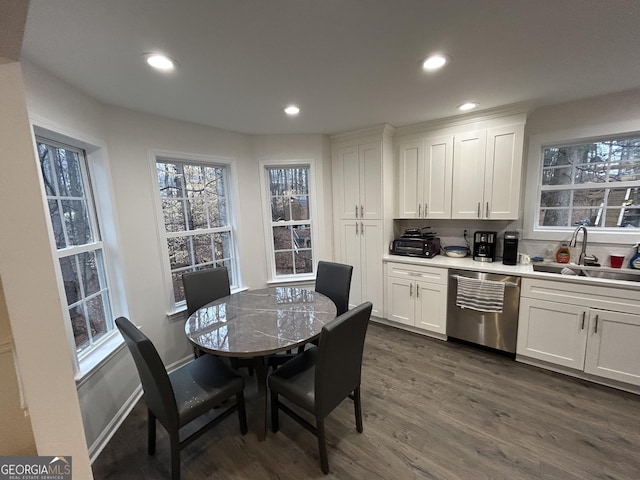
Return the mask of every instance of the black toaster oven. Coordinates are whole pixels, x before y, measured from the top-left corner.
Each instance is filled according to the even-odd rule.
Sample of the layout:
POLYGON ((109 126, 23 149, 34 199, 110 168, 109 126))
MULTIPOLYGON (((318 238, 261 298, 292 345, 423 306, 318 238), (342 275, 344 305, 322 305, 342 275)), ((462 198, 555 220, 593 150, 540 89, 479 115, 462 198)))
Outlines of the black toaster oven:
POLYGON ((391 253, 397 255, 411 256, 429 258, 436 256, 440 253, 440 240, 438 237, 424 238, 406 238, 402 237, 393 241, 391 245, 391 253))

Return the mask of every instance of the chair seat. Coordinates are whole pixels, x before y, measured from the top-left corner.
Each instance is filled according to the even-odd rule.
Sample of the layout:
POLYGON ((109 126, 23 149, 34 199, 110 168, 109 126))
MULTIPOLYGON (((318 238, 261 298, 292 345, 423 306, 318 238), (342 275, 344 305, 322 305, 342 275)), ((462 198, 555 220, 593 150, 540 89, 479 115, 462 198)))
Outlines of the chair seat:
POLYGON ((300 407, 310 412, 314 413, 315 397, 315 382, 316 364, 318 351, 317 347, 312 347, 285 363, 269 376, 269 387, 273 390, 283 395, 288 399, 300 407))
POLYGON ((180 425, 183 426, 211 409, 211 403, 217 400, 221 402, 242 391, 244 387, 244 379, 223 361, 212 355, 204 354, 170 374, 169 378, 175 395, 178 411, 180 425))

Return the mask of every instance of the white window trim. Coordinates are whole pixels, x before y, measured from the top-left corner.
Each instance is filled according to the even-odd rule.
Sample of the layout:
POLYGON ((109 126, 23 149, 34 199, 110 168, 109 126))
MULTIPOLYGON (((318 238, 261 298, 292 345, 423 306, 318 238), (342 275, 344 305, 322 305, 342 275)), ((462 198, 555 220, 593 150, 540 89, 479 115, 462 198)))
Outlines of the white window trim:
POLYGON ((260 173, 260 183, 262 198, 263 223, 265 239, 265 244, 268 272, 267 285, 301 282, 307 282, 314 279, 319 252, 319 241, 318 226, 320 222, 320 207, 316 193, 316 186, 317 178, 314 158, 308 159, 270 160, 259 161, 260 173), (309 185, 310 216, 309 221, 302 221, 298 222, 311 224, 312 241, 313 268, 311 273, 292 275, 276 276, 275 256, 271 228, 271 205, 270 192, 266 180, 266 169, 278 167, 288 168, 309 165, 310 180, 309 185))
MULTIPOLYGON (((33 135, 34 154, 36 150, 36 136, 84 150, 87 170, 90 178, 95 215, 100 226, 101 240, 107 280, 110 290, 110 297, 113 320, 120 316, 128 316, 128 312, 122 271, 119 264, 114 259, 118 257, 116 253, 120 243, 119 234, 116 228, 118 224, 116 211, 113 203, 114 193, 106 145, 102 142, 79 131, 71 131, 63 126, 36 116, 31 116, 33 135)), ((75 345, 75 340, 69 316, 59 262, 55 261, 54 266, 57 279, 61 309, 65 319, 64 326, 68 344, 71 351, 72 365, 77 387, 89 378, 123 345, 123 339, 115 327, 100 339, 91 350, 78 355, 75 345)), ((39 175, 43 206, 50 224, 44 183, 41 175, 39 175)), ((49 239, 52 256, 57 259, 57 247, 51 233, 49 239)), ((51 224, 47 230, 52 231, 51 224)))
POLYGON ((166 239, 168 235, 164 226, 164 214, 162 208, 162 201, 160 197, 156 163, 165 160, 186 163, 192 162, 196 164, 211 165, 224 165, 228 168, 227 185, 227 191, 231 231, 232 231, 232 243, 231 248, 233 252, 235 275, 237 286, 232 292, 244 290, 240 266, 239 253, 238 225, 239 221, 239 204, 237 178, 237 167, 235 158, 154 149, 149 151, 149 163, 155 207, 155 220, 157 228, 157 238, 163 272, 163 280, 165 296, 167 303, 166 308, 167 316, 170 320, 181 318, 186 308, 185 302, 175 303, 168 250, 166 239))
MULTIPOLYGON (((617 123, 565 130, 529 136, 523 227, 523 237, 528 240, 565 241, 569 239, 576 227, 536 227, 536 221, 540 201, 543 149, 548 146, 573 144, 587 142, 609 136, 640 136, 640 123, 627 121, 617 123)), ((635 244, 639 235, 638 229, 621 229, 614 231, 599 231, 595 228, 589 229, 589 242, 626 245, 635 244)))

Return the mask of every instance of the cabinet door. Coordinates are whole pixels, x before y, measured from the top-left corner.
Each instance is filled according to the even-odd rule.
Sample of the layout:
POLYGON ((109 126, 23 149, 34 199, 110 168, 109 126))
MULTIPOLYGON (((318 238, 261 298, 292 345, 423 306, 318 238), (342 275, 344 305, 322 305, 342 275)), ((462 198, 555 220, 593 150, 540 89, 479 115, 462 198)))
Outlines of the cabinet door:
POLYGON ((454 144, 453 165, 452 208, 452 219, 473 219, 484 218, 484 204, 483 200, 486 150, 486 129, 455 136, 454 144))
MULTIPOLYGON (((382 219, 382 148, 380 142, 376 142, 359 146, 360 171, 359 188, 360 196, 358 204, 360 209, 358 218, 363 219, 382 219)), ((344 185, 343 188, 348 188, 355 189, 358 183, 344 185)))
POLYGON ((377 316, 383 316, 383 300, 384 292, 383 285, 384 277, 383 279, 382 246, 383 242, 382 221, 369 221, 365 220, 360 222, 360 228, 359 226, 361 251, 360 259, 361 283, 362 281, 360 302, 353 305, 353 307, 365 301, 371 301, 373 305, 372 315, 377 316))
POLYGON ((592 309, 590 313, 589 330, 584 372, 635 385, 640 385, 640 315, 621 313, 592 309))
POLYGON ((334 165, 334 194, 338 196, 337 201, 338 214, 340 219, 356 219, 356 212, 359 218, 360 212, 355 210, 360 208, 360 195, 359 191, 360 179, 360 172, 359 151, 358 146, 351 146, 338 149, 334 165))
POLYGON ((423 200, 422 213, 423 218, 442 219, 451 218, 453 154, 453 136, 431 138, 425 139, 424 159, 422 172, 423 176, 423 191, 422 196, 423 200))
POLYGON ((487 149, 485 173, 484 200, 484 214, 486 219, 517 219, 518 215, 521 184, 521 170, 523 150, 523 141, 524 125, 514 125, 506 127, 491 129, 487 132, 487 149))
POLYGON ((416 282, 415 287, 415 326, 429 331, 442 334, 446 334, 446 285, 442 285, 422 282, 416 282))
POLYGON ((362 277, 363 279, 360 257, 361 259, 361 238, 360 229, 361 231, 360 221, 352 220, 354 221, 342 221, 340 225, 340 247, 341 257, 336 261, 353 266, 349 303, 349 309, 362 303, 362 277))
POLYGON ((414 326, 414 310, 415 304, 414 300, 415 290, 415 282, 408 279, 387 276, 387 319, 407 325, 414 326))
POLYGON ((587 335, 587 308, 575 305, 571 305, 526 298, 521 298, 518 327, 517 354, 580 370, 584 369, 584 365, 587 335))
POLYGON ((399 145, 398 158, 398 203, 397 212, 398 218, 420 218, 422 215, 422 208, 418 211, 419 206, 422 207, 422 178, 424 144, 422 140, 416 142, 406 143, 399 145))

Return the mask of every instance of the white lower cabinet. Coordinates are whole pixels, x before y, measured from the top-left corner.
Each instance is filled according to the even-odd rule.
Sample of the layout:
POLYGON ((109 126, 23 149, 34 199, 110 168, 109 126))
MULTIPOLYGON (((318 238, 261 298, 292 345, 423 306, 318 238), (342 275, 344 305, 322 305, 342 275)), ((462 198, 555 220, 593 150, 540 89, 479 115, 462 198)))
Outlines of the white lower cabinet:
POLYGON ((631 314, 592 309, 590 313, 590 327, 587 345, 584 372, 640 386, 640 314, 631 314))
POLYGON ((387 266, 386 285, 386 318, 391 321, 421 329, 432 333, 445 335, 446 329, 447 269, 388 262, 387 266))
POLYGON ((524 279, 520 307, 516 355, 539 360, 605 378, 634 385, 640 385, 640 316, 637 312, 640 299, 637 292, 557 282, 524 279), (608 308, 626 311, 615 311, 608 308))
POLYGON ((382 227, 382 221, 358 221, 343 220, 341 224, 340 238, 341 256, 340 261, 353 267, 353 271, 350 291, 349 308, 352 308, 366 301, 371 301, 373 305, 372 316, 383 316, 383 289, 382 285, 383 273, 383 267, 381 259, 382 253, 381 245, 383 244, 382 227))

